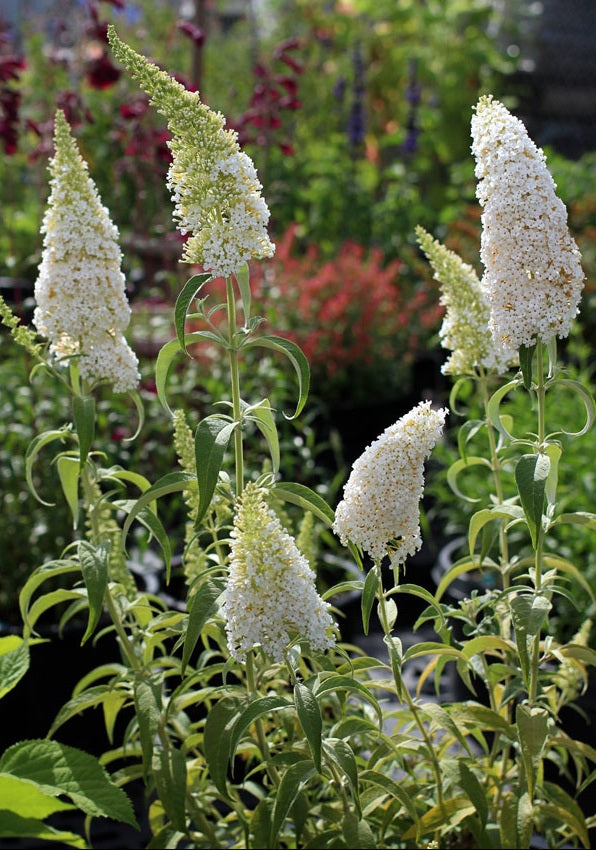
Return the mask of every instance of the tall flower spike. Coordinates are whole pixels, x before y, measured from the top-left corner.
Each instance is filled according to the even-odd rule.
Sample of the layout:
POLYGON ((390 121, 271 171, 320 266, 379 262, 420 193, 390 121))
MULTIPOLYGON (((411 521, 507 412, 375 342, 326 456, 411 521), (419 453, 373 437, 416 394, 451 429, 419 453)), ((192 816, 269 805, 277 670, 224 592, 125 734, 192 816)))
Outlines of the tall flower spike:
POLYGON ((481 257, 485 270, 483 278, 491 309, 491 331, 496 345, 502 348, 516 349, 533 344, 537 335, 545 342, 555 336, 566 337, 577 314, 584 281, 580 253, 568 230, 566 208, 555 193, 556 187, 547 168, 545 155, 530 139, 522 122, 510 114, 504 106, 489 95, 479 99, 472 121, 473 152, 476 159, 477 196, 484 209, 482 218, 481 257))
POLYGON ((90 380, 109 380, 117 393, 134 389, 139 381, 138 362, 122 333, 130 321, 130 308, 126 297, 124 277, 120 269, 121 253, 118 244, 118 231, 102 203, 62 111, 56 114, 54 139, 55 153, 50 163, 51 191, 42 226, 44 241, 39 273, 35 286, 36 307, 33 320, 38 331, 50 341, 50 352, 57 356, 77 355, 81 377, 90 380))
POLYGON ((245 261, 273 256, 274 249, 266 230, 270 212, 261 194, 262 187, 251 159, 239 149, 236 131, 225 130, 225 118, 202 103, 197 92, 190 92, 174 79, 120 40, 111 25, 108 34, 116 58, 126 67, 160 112, 165 115, 172 138, 168 143, 173 157, 168 176, 168 184, 175 207, 174 214, 181 234, 193 234, 185 244, 183 261, 200 264, 216 276, 228 276, 236 272, 245 261))
POLYGON ((458 255, 436 240, 420 226, 415 229, 419 244, 426 256, 441 287, 440 303, 447 309, 439 333, 443 347, 453 352, 441 368, 443 374, 460 375, 473 374, 480 368, 502 375, 517 359, 517 352, 497 349, 493 344, 489 328, 490 310, 487 297, 472 266, 464 262, 458 255))
POLYGON ((285 531, 273 510, 266 504, 263 491, 254 484, 248 484, 238 503, 232 533, 229 577, 224 608, 229 651, 239 661, 245 660, 248 651, 259 646, 276 662, 282 662, 289 643, 296 637, 305 639, 313 650, 323 651, 335 645, 332 633, 334 624, 328 610, 329 606, 319 597, 315 584, 315 575, 306 558, 300 553, 292 536, 285 531))
POLYGON ((337 506, 333 528, 344 546, 351 542, 366 552, 375 560, 388 555, 392 565, 399 565, 421 547, 419 520, 419 502, 423 495, 424 475, 423 465, 442 433, 447 409, 434 410, 428 400, 420 403, 381 434, 355 462, 344 490, 343 500, 337 506))

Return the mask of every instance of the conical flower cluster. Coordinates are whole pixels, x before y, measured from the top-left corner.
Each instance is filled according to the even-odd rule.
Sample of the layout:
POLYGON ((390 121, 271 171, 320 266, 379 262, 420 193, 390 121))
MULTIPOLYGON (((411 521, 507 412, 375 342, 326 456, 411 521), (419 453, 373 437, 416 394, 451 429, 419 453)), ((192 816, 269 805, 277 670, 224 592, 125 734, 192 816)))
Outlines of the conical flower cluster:
POLYGON ((509 350, 531 345, 538 336, 545 342, 555 336, 566 337, 577 313, 584 280, 579 251, 568 230, 566 208, 555 193, 556 187, 547 168, 544 154, 530 139, 522 122, 511 114, 501 103, 488 96, 480 98, 472 120, 472 150, 476 159, 477 196, 484 209, 482 220, 481 257, 485 270, 483 281, 491 307, 491 331, 496 345, 509 350))
POLYGON ((427 257, 441 288, 440 303, 447 309, 439 333, 442 346, 452 352, 440 371, 444 374, 457 375, 474 374, 480 368, 502 375, 517 359, 517 352, 495 347, 489 328, 490 310, 487 296, 473 267, 462 260, 458 255, 436 240, 420 226, 416 230, 419 244, 427 257))
POLYGON ((229 576, 224 608, 229 651, 235 659, 243 661, 250 650, 260 646, 266 654, 276 662, 282 662, 289 643, 296 638, 305 640, 313 650, 324 651, 334 645, 333 629, 334 623, 328 610, 329 606, 320 598, 315 585, 315 575, 306 558, 300 553, 292 536, 285 531, 274 511, 266 504, 263 491, 253 484, 249 484, 239 500, 232 529, 229 576))
POLYGON ((122 333, 130 321, 130 309, 126 296, 117 231, 100 199, 87 167, 79 152, 63 113, 58 110, 55 121, 55 153, 50 163, 51 191, 42 226, 44 236, 43 253, 35 288, 36 307, 33 320, 38 331, 50 341, 50 352, 58 357, 76 355, 81 376, 89 381, 104 380, 111 382, 117 392, 135 389, 139 379, 137 358, 128 345, 122 333))
POLYGON ((355 462, 344 489, 343 498, 336 510, 334 529, 344 546, 350 541, 378 561, 388 555, 392 565, 401 564, 418 550, 422 544, 419 523, 419 502, 423 495, 424 475, 424 464, 442 433, 447 409, 434 410, 428 400, 418 405, 383 432, 355 462))
POLYGON ((115 56, 130 72, 157 108, 167 119, 172 138, 168 143, 173 157, 168 176, 168 184, 175 207, 174 212, 181 234, 192 234, 186 243, 183 258, 186 262, 200 264, 215 276, 228 276, 236 272, 247 260, 273 256, 274 249, 266 230, 270 212, 260 193, 262 188, 252 161, 239 147, 235 131, 225 129, 225 118, 201 102, 198 93, 189 91, 174 79, 121 41, 110 26, 109 37, 115 56))

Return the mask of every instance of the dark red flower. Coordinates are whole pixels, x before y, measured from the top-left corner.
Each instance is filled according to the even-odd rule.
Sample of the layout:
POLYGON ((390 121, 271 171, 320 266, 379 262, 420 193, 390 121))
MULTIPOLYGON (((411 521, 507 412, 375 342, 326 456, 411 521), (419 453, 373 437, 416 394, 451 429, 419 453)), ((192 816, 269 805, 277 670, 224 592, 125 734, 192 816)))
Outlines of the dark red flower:
POLYGON ((103 53, 101 56, 90 61, 87 66, 86 74, 89 85, 93 88, 103 90, 112 87, 121 76, 121 72, 111 61, 107 54, 103 53))
POLYGON ((177 28, 192 40, 196 46, 202 46, 205 41, 205 32, 193 23, 185 20, 178 20, 176 24, 177 28))

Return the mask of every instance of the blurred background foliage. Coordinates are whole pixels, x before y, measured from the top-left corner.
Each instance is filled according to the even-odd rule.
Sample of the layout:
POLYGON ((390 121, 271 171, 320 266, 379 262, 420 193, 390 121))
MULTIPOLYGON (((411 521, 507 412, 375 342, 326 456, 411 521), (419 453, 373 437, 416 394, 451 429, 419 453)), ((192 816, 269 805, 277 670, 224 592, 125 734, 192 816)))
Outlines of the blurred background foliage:
MULTIPOLYGON (((269 207, 277 256, 254 269, 255 299, 268 331, 293 337, 307 352, 313 367, 312 399, 300 424, 281 421, 285 478, 307 481, 334 503, 348 466, 371 439, 423 396, 444 403, 449 388, 440 373, 438 288, 415 243, 414 228, 420 223, 481 271, 478 257, 480 225, 470 145, 470 118, 479 96, 490 91, 527 122, 533 138, 543 145, 584 259, 587 283, 577 334, 566 348, 584 371, 592 360, 596 266, 596 154, 589 135, 596 112, 587 70, 590 53, 580 49, 596 26, 591 0, 543 0, 290 0, 133 0, 5 0, 0 9, 0 244, 0 291, 27 322, 31 317, 32 293, 41 251, 40 226, 48 194, 47 171, 55 109, 63 107, 105 205, 120 230, 127 286, 134 313, 129 336, 140 357, 147 418, 139 443, 125 443, 134 412, 125 398, 104 401, 103 440, 113 461, 133 466, 153 480, 174 467, 169 422, 154 393, 153 364, 156 352, 172 335, 172 309, 177 291, 193 270, 180 264, 181 238, 174 228, 165 180, 169 159, 167 128, 134 83, 113 64, 106 40, 107 22, 114 23, 122 39, 167 69, 227 119, 257 167, 269 207), (556 93, 555 65, 548 50, 554 29, 561 65, 565 68, 568 112, 575 92, 585 106, 572 125, 552 107, 548 123, 538 113, 556 93)), ((49 529, 46 511, 26 491, 22 458, 31 437, 67 417, 58 387, 27 381, 29 362, 4 336, 0 348, 0 515, 7 532, 0 535, 0 611, 26 574, 69 539, 68 516, 57 503, 49 529)), ((204 350, 195 365, 174 370, 172 392, 196 418, 227 391, 219 364, 204 350)), ((293 377, 281 361, 268 357, 249 363, 247 396, 274 391, 281 410, 294 391, 293 377)), ((48 495, 57 490, 53 468, 38 468, 40 490, 48 495)), ((574 479, 585 501, 594 486, 584 470, 574 479)), ((174 505, 167 523, 174 528, 182 521, 174 505)), ((260 468, 262 448, 255 437, 255 469, 260 468)), ((460 518, 450 517, 444 528, 456 532, 460 518)))

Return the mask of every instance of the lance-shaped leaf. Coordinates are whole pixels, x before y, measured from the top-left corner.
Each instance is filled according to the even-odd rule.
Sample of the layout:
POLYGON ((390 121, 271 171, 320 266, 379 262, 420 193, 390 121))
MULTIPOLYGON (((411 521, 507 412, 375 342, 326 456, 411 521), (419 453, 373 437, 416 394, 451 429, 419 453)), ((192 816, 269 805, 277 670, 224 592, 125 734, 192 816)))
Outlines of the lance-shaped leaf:
POLYGON ((524 387, 529 390, 532 385, 532 368, 533 360, 537 345, 535 342, 532 346, 520 346, 518 353, 519 355, 520 369, 522 373, 524 387))
POLYGON ((364 585, 361 601, 361 610, 364 635, 368 635, 370 617, 374 601, 378 590, 381 584, 381 579, 379 567, 375 564, 367 574, 364 585))
POLYGON ((156 749, 152 759, 152 775, 154 779, 159 799, 163 806, 166 814, 174 827, 184 832, 186 824, 186 779, 187 775, 186 758, 183 752, 172 746, 166 750, 162 748, 156 749))
POLYGON ((301 413, 308 396, 310 381, 310 367, 307 359, 298 345, 291 341, 278 336, 262 336, 247 343, 246 348, 259 347, 264 347, 284 354, 292 364, 297 375, 299 396, 295 411, 291 416, 284 414, 287 419, 294 419, 301 413))
POLYGON ((308 742, 317 771, 321 772, 321 755, 322 717, 319 704, 309 687, 298 681, 294 689, 294 698, 297 712, 300 723, 308 742))
POLYGON ((185 284, 176 301, 174 315, 175 327, 181 350, 187 355, 185 333, 185 325, 187 313, 192 302, 205 283, 209 281, 212 277, 210 273, 204 273, 192 276, 185 284))
POLYGON ((135 711, 138 723, 143 757, 143 773, 146 779, 152 767, 154 742, 157 735, 162 707, 162 700, 161 685, 155 678, 144 672, 140 672, 135 675, 134 686, 134 697, 135 711))
POLYGON ((541 529, 545 498, 546 484, 550 469, 550 459, 546 453, 522 455, 519 459, 515 469, 515 479, 524 513, 530 531, 533 547, 536 548, 539 534, 541 529))
POLYGON ((272 846, 277 846, 277 837, 301 789, 315 773, 314 763, 309 759, 297 762, 289 767, 282 776, 279 786, 276 791, 272 817, 272 846))
POLYGON ((95 399, 91 396, 82 397, 77 395, 72 400, 73 417, 79 443, 79 458, 80 470, 84 467, 89 452, 92 446, 95 432, 95 399))
POLYGON ((569 436, 581 436, 587 433, 592 426, 596 413, 596 403, 593 396, 587 388, 577 381, 565 378, 557 377, 556 387, 567 387, 573 390, 580 398, 584 406, 586 416, 586 420, 582 428, 577 431, 570 431, 564 430, 563 432, 569 436))
POLYGON ((205 724, 203 739, 204 753, 208 768, 210 777, 218 790, 225 798, 229 797, 227 785, 227 775, 230 758, 231 742, 235 724, 240 714, 239 701, 231 697, 221 697, 209 711, 205 724))
POLYGON ((548 730, 548 712, 543 708, 535 706, 520 705, 516 706, 516 725, 524 763, 529 799, 533 799, 536 776, 548 730))
POLYGON ((165 495, 175 492, 196 489, 197 485, 197 480, 195 475, 190 473, 180 471, 166 474, 153 485, 145 491, 139 499, 134 503, 130 509, 122 531, 122 538, 124 542, 132 523, 144 509, 149 507, 157 499, 165 495))
POLYGON ((73 528, 76 529, 78 525, 79 508, 78 491, 79 477, 80 471, 78 458, 65 454, 59 456, 56 463, 60 480, 65 498, 70 509, 73 519, 73 528))
POLYGON ((184 675, 186 667, 206 622, 218 608, 218 601, 224 589, 224 581, 214 578, 206 578, 200 585, 191 598, 184 639, 181 674, 184 675))
MULTIPOLYGON (((156 390, 159 399, 166 411, 172 415, 172 412, 167 402, 166 395, 166 388, 167 378, 173 361, 176 355, 183 351, 181 344, 178 337, 166 343, 160 350, 156 359, 155 372, 156 390)), ((225 339, 210 331, 196 331, 184 335, 184 341, 187 347, 190 343, 206 340, 222 345, 226 344, 225 339)))
POLYGON ((283 500, 297 505, 302 508, 312 512, 328 526, 332 526, 334 519, 334 512, 323 498, 306 486, 300 484, 284 482, 280 482, 275 484, 272 488, 273 493, 283 500))
POLYGON ((198 486, 199 490, 199 502, 195 525, 198 528, 209 507, 217 484, 225 453, 231 436, 235 428, 240 427, 238 422, 232 422, 217 415, 204 418, 199 424, 195 434, 195 454, 198 486))
POLYGON ((78 556, 87 591, 89 611, 87 627, 81 641, 82 646, 92 634, 100 619, 103 608, 103 602, 108 582, 109 572, 109 563, 110 541, 105 541, 96 546, 87 541, 79 541, 78 550, 78 556))
POLYGON ((272 468, 273 473, 277 473, 280 465, 280 454, 279 439, 276 425, 272 410, 268 399, 265 399, 255 405, 247 406, 243 412, 244 416, 254 421, 260 431, 266 439, 269 450, 271 456, 272 468))
POLYGON ((55 503, 51 503, 46 501, 39 496, 33 482, 33 476, 32 472, 33 464, 38 454, 43 447, 54 441, 59 440, 63 442, 67 437, 74 438, 69 428, 61 428, 63 429, 47 431, 38 435, 32 440, 27 449, 25 457, 25 474, 27 483, 32 494, 41 504, 48 506, 54 506, 55 503))

